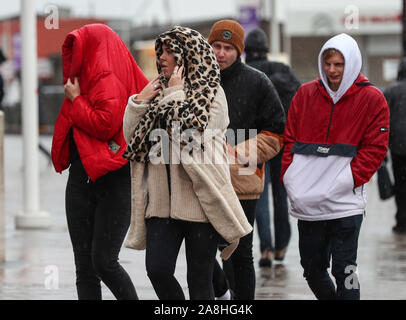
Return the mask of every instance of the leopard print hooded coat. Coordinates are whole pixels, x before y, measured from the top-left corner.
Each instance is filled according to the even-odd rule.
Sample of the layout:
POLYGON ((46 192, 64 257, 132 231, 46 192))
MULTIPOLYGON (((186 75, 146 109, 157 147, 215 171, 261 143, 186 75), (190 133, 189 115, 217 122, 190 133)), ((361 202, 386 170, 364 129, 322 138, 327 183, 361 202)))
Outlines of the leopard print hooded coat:
POLYGON ((173 53, 177 66, 184 65, 185 73, 185 81, 184 88, 186 99, 182 101, 172 100, 164 104, 159 104, 164 95, 162 90, 151 102, 145 115, 136 127, 135 132, 123 156, 130 160, 138 162, 148 162, 150 149, 158 142, 149 140, 149 136, 152 130, 159 128, 166 130, 170 139, 173 129, 173 121, 180 121, 180 134, 187 129, 193 129, 198 133, 203 133, 209 121, 210 107, 215 97, 220 84, 220 69, 211 46, 199 32, 185 27, 177 26, 161 35, 156 39, 155 47, 157 68, 163 88, 168 87, 168 81, 162 73, 160 58, 163 52, 162 45, 165 44, 173 53))

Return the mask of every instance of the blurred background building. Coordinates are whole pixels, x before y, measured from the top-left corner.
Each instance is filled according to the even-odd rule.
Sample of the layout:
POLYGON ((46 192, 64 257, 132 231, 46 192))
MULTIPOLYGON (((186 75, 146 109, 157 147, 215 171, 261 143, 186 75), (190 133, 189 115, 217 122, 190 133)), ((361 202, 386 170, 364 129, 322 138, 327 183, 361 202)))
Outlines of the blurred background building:
POLYGON ((363 57, 363 66, 362 70, 376 86, 381 87, 388 85, 396 78, 399 59, 402 54, 402 1, 398 0, 388 1, 290 1, 285 22, 285 35, 290 41, 290 59, 292 67, 295 72, 302 81, 308 81, 317 76, 318 72, 316 67, 318 53, 324 42, 333 35, 344 32, 353 36, 359 44, 363 57))
MULTIPOLYGON (((210 0, 200 1, 178 0, 118 0, 113 2, 105 0, 54 0, 51 4, 57 8, 58 18, 58 28, 52 29, 46 28, 45 23, 50 13, 45 11, 50 5, 47 1, 35 0, 38 8, 37 27, 38 40, 39 112, 40 129, 42 133, 52 133, 55 120, 64 97, 62 83, 61 46, 68 33, 86 24, 95 23, 105 23, 117 32, 127 45, 147 77, 151 79, 156 75, 154 41, 159 34, 175 25, 183 25, 197 30, 207 37, 214 22, 221 19, 237 19, 247 31, 256 26, 262 27, 270 38, 270 57, 289 64, 299 79, 303 82, 311 80, 318 76, 317 57, 322 44, 333 35, 343 32, 350 34, 357 40, 363 55, 363 71, 376 86, 382 88, 391 83, 396 77, 398 63, 402 53, 402 18, 403 2, 399 0, 346 0, 342 1, 324 0, 210 0)), ((21 63, 21 48, 19 10, 16 1, 9 4, 10 13, 0 17, 0 46, 7 59, 0 70, 5 80, 5 96, 3 104, 6 115, 6 133, 20 133, 21 116, 19 79, 21 63)), ((2 14, 6 12, 7 4, 3 3, 2 14)))

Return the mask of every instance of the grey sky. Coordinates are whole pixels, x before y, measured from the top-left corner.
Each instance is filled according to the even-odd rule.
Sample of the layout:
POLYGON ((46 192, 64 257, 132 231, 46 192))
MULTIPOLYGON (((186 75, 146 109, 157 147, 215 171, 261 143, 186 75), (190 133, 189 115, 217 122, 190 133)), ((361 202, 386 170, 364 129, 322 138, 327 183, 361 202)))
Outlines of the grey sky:
MULTIPOLYGON (((174 23, 178 22, 189 21, 196 19, 215 18, 227 16, 234 17, 238 17, 238 6, 243 3, 245 4, 256 1, 266 3, 265 12, 261 12, 262 15, 269 16, 270 10, 269 0, 30 0, 36 2, 37 11, 44 13, 46 5, 53 4, 59 6, 72 8, 73 15, 78 16, 87 16, 92 15, 97 17, 118 18, 127 18, 132 20, 135 25, 146 24, 153 22, 161 22, 166 23, 170 21, 174 23)), ((401 9, 401 0, 312 0, 277 0, 277 12, 280 20, 285 20, 287 11, 293 10, 308 11, 317 11, 341 9, 348 5, 354 5, 360 8, 361 13, 365 10, 390 7, 396 7, 401 9)), ((0 18, 18 14, 20 9, 20 0, 1 0, 0 18)))
MULTIPOLYGON (((141 24, 149 23, 155 20, 162 21, 182 21, 200 18, 212 18, 221 17, 226 15, 235 16, 239 0, 153 0, 75 0, 31 0, 36 2, 37 12, 44 12, 47 5, 52 4, 59 6, 68 7, 72 7, 72 13, 77 16, 87 16, 91 15, 99 17, 130 18, 136 24, 141 24)), ((0 18, 19 14, 20 4, 20 0, 8 1, 1 0, 2 4, 0 14, 0 18)))

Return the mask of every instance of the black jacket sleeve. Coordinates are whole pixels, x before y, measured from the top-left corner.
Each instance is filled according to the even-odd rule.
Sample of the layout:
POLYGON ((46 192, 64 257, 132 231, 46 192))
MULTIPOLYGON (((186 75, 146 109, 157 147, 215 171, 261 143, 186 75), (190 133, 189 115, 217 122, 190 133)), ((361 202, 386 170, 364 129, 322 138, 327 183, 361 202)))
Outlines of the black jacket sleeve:
POLYGON ((3 109, 1 108, 2 104, 2 101, 4 97, 4 82, 2 77, 0 74, 0 109, 3 109))
POLYGON ((283 107, 277 92, 271 80, 264 74, 263 74, 259 88, 258 93, 260 97, 259 104, 257 111, 256 120, 258 131, 268 131, 273 133, 282 135, 283 133, 286 121, 285 114, 283 107))

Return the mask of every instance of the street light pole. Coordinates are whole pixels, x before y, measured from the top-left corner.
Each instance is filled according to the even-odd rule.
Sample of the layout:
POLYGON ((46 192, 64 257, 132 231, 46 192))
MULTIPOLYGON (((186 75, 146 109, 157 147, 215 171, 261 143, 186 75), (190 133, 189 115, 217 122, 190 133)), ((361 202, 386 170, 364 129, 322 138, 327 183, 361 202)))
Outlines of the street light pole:
POLYGON ((271 24, 270 22, 271 29, 271 33, 270 31, 271 37, 271 42, 270 40, 271 46, 271 52, 274 57, 277 57, 280 53, 280 37, 279 26, 276 9, 277 6, 276 1, 278 0, 271 0, 271 24))
POLYGON ((39 182, 39 159, 38 144, 39 140, 38 115, 37 50, 37 37, 35 0, 21 0, 21 10, 20 19, 22 47, 22 117, 24 174, 23 190, 24 204, 23 212, 19 213, 16 217, 16 227, 24 229, 27 228, 46 228, 50 226, 50 218, 48 213, 40 211, 39 182))

